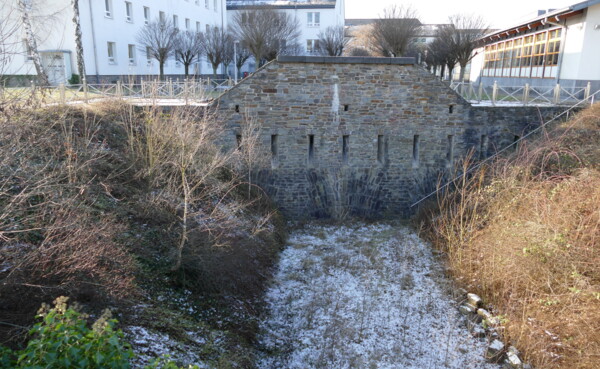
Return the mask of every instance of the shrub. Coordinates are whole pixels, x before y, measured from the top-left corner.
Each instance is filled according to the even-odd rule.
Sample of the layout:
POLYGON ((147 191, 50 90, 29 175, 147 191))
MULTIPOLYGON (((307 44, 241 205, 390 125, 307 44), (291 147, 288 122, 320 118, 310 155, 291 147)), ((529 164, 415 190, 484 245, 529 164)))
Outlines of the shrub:
POLYGON ((43 319, 32 327, 30 333, 33 337, 28 343, 27 347, 21 351, 10 355, 10 350, 4 348, 2 363, 4 367, 35 368, 130 368, 129 362, 133 355, 130 345, 124 341, 122 331, 115 328, 117 321, 111 318, 111 314, 108 309, 89 328, 86 320, 87 316, 79 311, 77 305, 67 306, 68 297, 60 297, 55 300, 55 308, 50 308, 46 305, 42 306, 37 317, 43 319))

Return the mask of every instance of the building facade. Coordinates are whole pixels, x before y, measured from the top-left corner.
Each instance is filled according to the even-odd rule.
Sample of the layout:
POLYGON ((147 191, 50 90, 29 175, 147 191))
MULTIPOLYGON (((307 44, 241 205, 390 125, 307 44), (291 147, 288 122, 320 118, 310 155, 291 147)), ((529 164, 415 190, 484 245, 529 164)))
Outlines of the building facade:
MULTIPOLYGON (((336 27, 343 27, 345 19, 345 0, 227 0, 227 12, 230 24, 232 23, 234 15, 239 12, 243 12, 253 7, 266 6, 291 14, 299 22, 301 34, 299 39, 300 49, 296 54, 303 55, 313 55, 317 53, 318 45, 319 33, 331 26, 336 27)), ((248 67, 250 70, 254 70, 255 64, 253 60, 248 67)))
MULTIPOLYGON (((158 19, 169 19, 179 29, 205 32, 209 27, 227 27, 225 0, 79 0, 80 18, 87 82, 92 83, 114 82, 116 80, 139 80, 139 78, 155 78, 159 73, 159 66, 157 61, 149 57, 144 46, 137 44, 136 37, 140 29, 149 22, 158 19)), ((75 27, 73 21, 73 12, 70 0, 32 0, 30 16, 40 55, 51 84, 67 83, 72 74, 79 74, 77 68, 75 38, 75 27)), ((5 53, 10 54, 2 71, 3 76, 22 76, 29 79, 36 74, 34 66, 24 41, 25 33, 20 24, 20 16, 17 6, 17 0, 10 0, 0 10, 0 15, 6 20, 14 20, 18 29, 6 36, 4 42, 11 50, 5 53)), ((165 74, 174 77, 184 77, 184 67, 172 57, 165 66, 165 74)), ((212 73, 212 67, 202 58, 191 67, 190 73, 198 75, 212 73)))
POLYGON ((471 81, 489 85, 496 82, 501 86, 521 86, 527 83, 532 86, 552 86, 558 84, 570 88, 585 87, 590 81, 594 90, 600 90, 600 0, 592 0, 582 2, 560 9, 542 12, 535 18, 508 28, 493 32, 481 39, 481 45, 471 63, 471 81))

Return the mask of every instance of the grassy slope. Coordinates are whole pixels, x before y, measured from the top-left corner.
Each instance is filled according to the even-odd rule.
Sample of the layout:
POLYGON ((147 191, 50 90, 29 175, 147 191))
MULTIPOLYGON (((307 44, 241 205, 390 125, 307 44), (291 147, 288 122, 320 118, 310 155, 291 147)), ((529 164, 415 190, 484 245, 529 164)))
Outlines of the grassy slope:
POLYGON ((194 112, 172 112, 168 115, 153 111, 135 112, 127 106, 112 102, 87 108, 56 108, 20 111, 0 117, 0 292, 3 301, 0 311, 0 343, 19 347, 26 337, 25 333, 41 303, 49 303, 58 295, 67 295, 93 312, 107 306, 117 310, 124 324, 139 325, 166 333, 197 351, 200 357, 216 367, 226 367, 233 362, 243 366, 252 361, 251 342, 253 338, 257 309, 254 305, 284 237, 282 221, 258 190, 249 197, 244 181, 232 168, 239 165, 234 157, 223 158, 214 144, 213 117, 200 117, 194 112), (184 185, 191 189, 187 230, 180 269, 172 270, 182 235, 184 185), (196 331, 207 339, 208 345, 194 344, 185 332, 196 331), (186 180, 181 180, 181 164, 187 156, 186 180), (216 340, 220 342, 218 347, 209 344, 216 340))
POLYGON ((539 368, 598 368, 600 364, 600 103, 578 114, 573 119, 523 145, 511 157, 499 159, 464 181, 457 181, 454 192, 445 195, 421 215, 427 225, 428 234, 437 246, 446 252, 453 275, 472 291, 480 293, 484 298, 505 321, 503 336, 524 352, 526 359, 539 368))

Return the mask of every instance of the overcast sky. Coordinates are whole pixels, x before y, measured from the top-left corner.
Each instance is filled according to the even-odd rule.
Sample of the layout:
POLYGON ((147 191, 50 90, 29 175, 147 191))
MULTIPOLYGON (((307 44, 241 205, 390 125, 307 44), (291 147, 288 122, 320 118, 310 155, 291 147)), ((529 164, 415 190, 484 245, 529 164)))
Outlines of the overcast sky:
POLYGON ((537 15, 537 9, 562 8, 584 0, 503 0, 499 1, 479 0, 417 0, 412 2, 408 1, 380 0, 346 0, 346 18, 376 18, 382 14, 384 8, 392 4, 411 4, 417 11, 423 23, 445 23, 449 14, 468 13, 482 15, 492 28, 504 28, 512 25, 521 20, 527 19, 537 15))

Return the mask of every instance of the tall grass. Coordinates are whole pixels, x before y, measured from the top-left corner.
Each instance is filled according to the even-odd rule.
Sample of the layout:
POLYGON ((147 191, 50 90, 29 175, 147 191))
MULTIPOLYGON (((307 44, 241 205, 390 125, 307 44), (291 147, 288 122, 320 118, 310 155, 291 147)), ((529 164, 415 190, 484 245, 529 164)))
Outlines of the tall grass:
MULTIPOLYGON (((515 344, 537 368, 597 368, 600 362, 600 187, 600 106, 596 105, 549 132, 543 132, 531 142, 523 142, 510 157, 500 158, 455 181, 448 191, 441 193, 433 204, 423 208, 419 218, 436 246, 446 253, 451 272, 466 287, 483 295, 485 299, 506 322, 503 332, 506 340, 515 344)), ((468 157, 462 164, 463 172, 472 165, 468 157)))
POLYGON ((143 289, 152 280, 166 280, 199 293, 233 296, 257 296, 261 291, 281 241, 281 222, 267 198, 259 190, 247 191, 247 172, 238 171, 241 154, 223 149, 219 121, 209 111, 184 108, 165 111, 157 108, 137 109, 117 101, 81 107, 56 107, 13 110, 10 117, 0 117, 0 287, 4 307, 0 315, 0 338, 10 339, 27 330, 26 326, 41 302, 49 302, 61 294, 99 306, 109 303, 135 301, 147 292, 143 289), (7 331, 2 329, 10 325, 19 329, 7 331))

